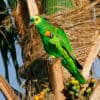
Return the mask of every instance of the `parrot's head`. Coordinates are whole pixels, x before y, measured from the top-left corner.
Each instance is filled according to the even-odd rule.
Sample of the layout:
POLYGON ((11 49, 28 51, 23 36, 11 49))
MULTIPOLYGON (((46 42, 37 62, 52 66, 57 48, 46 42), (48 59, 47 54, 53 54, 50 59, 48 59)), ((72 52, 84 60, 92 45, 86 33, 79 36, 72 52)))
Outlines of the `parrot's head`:
MULTIPOLYGON (((43 35, 47 29, 45 29, 49 27, 47 26, 50 26, 49 22, 44 18, 41 16, 32 16, 30 20, 30 26, 34 24, 39 32, 40 34, 42 31, 43 35), (45 27, 46 26, 48 27, 45 27)), ((48 32, 47 31, 47 33, 48 33, 48 32)))
POLYGON ((37 25, 41 23, 42 21, 42 17, 40 16, 32 16, 30 20, 30 23, 37 25))

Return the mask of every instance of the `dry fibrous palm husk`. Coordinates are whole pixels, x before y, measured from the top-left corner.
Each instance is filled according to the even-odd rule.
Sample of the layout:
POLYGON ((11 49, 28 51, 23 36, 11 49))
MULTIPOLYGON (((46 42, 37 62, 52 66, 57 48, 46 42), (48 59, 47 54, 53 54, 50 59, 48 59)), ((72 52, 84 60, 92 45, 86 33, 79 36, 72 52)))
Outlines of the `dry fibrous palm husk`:
POLYGON ((84 5, 88 4, 90 0, 73 0, 75 4, 76 7, 82 7, 84 5))

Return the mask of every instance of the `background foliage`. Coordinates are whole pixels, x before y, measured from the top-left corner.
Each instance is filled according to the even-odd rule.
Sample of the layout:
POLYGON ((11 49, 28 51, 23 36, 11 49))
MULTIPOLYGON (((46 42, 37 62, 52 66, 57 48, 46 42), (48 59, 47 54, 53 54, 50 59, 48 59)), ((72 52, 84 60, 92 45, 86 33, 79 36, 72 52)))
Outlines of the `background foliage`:
POLYGON ((0 0, 0 50, 2 57, 5 69, 5 75, 7 80, 9 81, 8 65, 9 61, 8 55, 9 51, 13 62, 17 77, 18 82, 20 82, 20 81, 17 71, 18 71, 18 67, 19 67, 16 55, 15 41, 18 40, 18 32, 15 26, 14 25, 14 21, 10 13, 16 8, 16 0, 7 0, 7 1, 9 5, 8 7, 6 3, 4 0, 0 0))

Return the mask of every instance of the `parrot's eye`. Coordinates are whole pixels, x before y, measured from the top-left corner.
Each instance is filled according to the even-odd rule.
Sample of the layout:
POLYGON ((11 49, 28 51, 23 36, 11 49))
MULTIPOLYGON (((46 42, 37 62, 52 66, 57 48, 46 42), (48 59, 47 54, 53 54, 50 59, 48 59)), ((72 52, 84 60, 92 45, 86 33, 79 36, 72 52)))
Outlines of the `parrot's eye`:
POLYGON ((33 18, 35 19, 34 23, 36 24, 39 24, 41 21, 40 17, 37 16, 33 18))

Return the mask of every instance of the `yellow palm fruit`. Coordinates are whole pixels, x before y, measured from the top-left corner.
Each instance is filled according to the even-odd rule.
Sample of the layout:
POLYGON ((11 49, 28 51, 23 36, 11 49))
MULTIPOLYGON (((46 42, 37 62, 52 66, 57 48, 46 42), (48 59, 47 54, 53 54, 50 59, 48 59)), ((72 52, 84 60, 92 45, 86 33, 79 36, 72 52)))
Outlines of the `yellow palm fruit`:
POLYGON ((37 95, 35 95, 34 100, 39 100, 39 96, 37 95))

